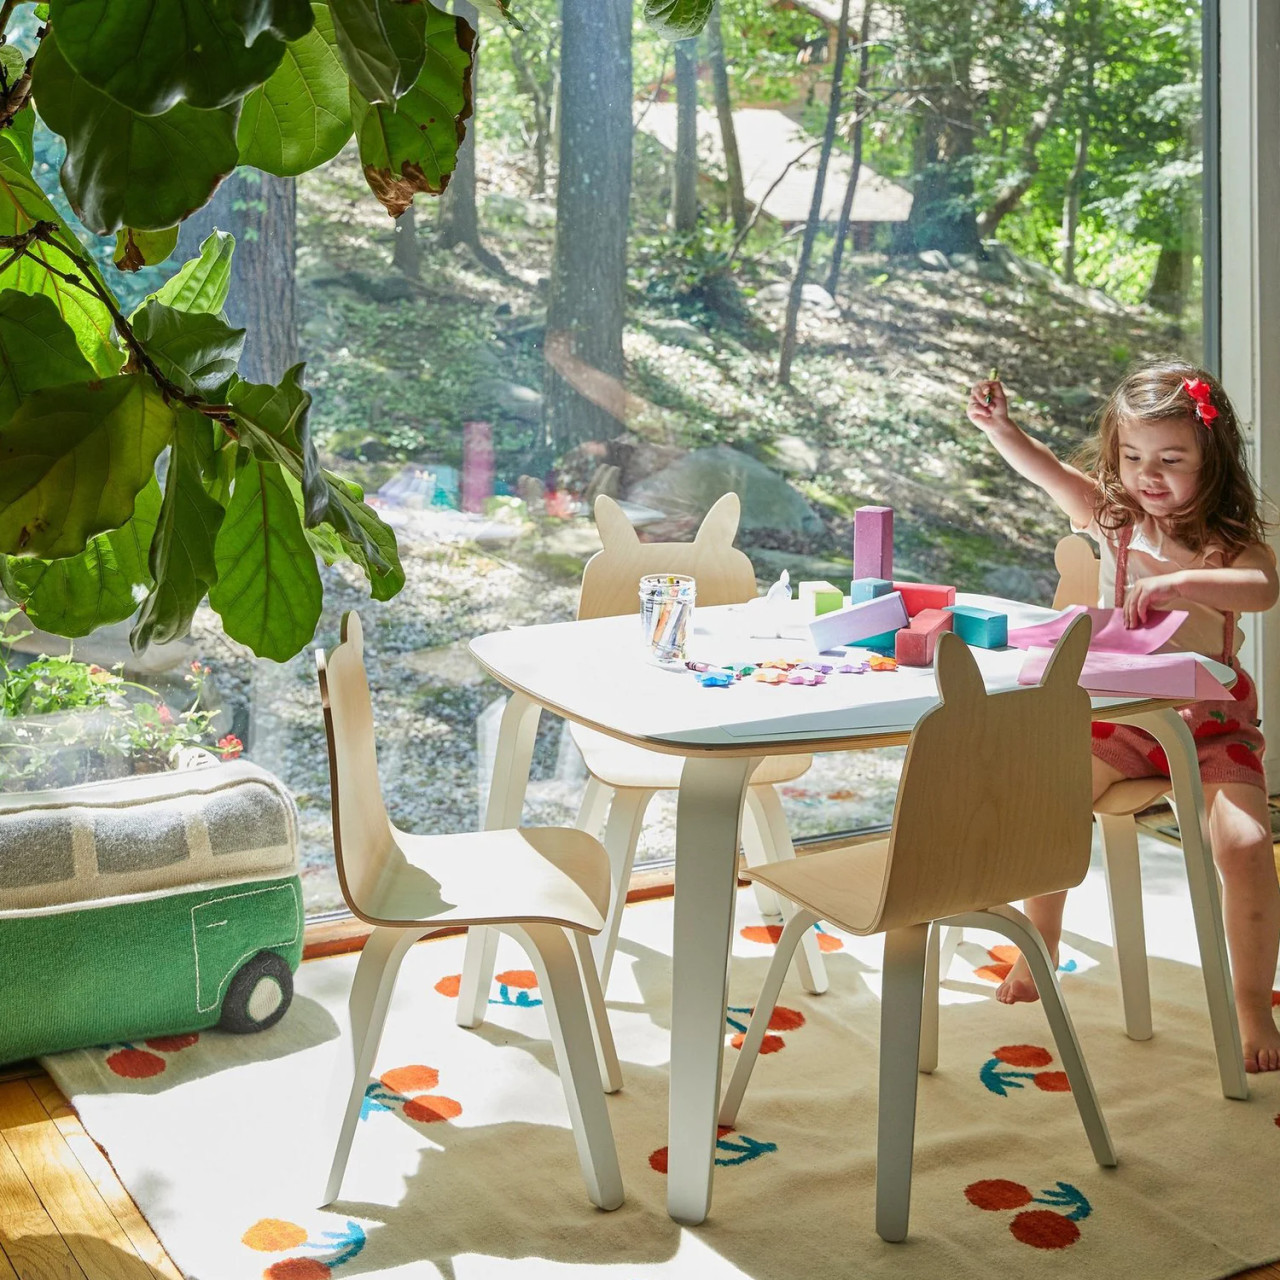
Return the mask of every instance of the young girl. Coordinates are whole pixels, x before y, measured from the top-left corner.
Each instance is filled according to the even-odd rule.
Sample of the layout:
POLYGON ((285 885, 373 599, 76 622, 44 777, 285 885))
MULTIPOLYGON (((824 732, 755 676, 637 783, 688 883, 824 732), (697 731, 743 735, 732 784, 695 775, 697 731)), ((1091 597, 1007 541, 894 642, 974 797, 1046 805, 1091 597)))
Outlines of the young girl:
MULTIPOLYGON (((1136 368, 1117 387, 1102 411, 1098 436, 1082 451, 1080 468, 1063 462, 1011 421, 1004 389, 998 381, 979 382, 972 390, 966 412, 1011 467, 1051 496, 1076 529, 1097 541, 1100 557, 1100 606, 1123 608, 1128 626, 1145 620, 1151 611, 1186 610, 1189 615, 1169 645, 1230 662, 1237 674, 1232 700, 1199 702, 1180 710, 1196 738, 1215 860, 1221 874, 1224 918, 1247 1070, 1280 1071, 1280 1035, 1272 1014, 1272 989, 1280 940, 1280 895, 1272 846, 1255 686, 1235 658, 1242 637, 1235 620, 1240 613, 1270 609, 1280 593, 1275 556, 1265 544, 1259 501, 1243 460, 1243 445, 1235 411, 1214 377, 1181 361, 1159 361, 1136 368)), ((1093 723, 1093 797, 1123 778, 1169 775, 1163 752, 1148 734, 1131 726, 1093 723)), ((1059 943, 1065 892, 1027 901, 1026 909, 1055 955, 1059 943)), ((1021 956, 997 994, 1002 1003, 1036 1000, 1038 992, 1021 956)))

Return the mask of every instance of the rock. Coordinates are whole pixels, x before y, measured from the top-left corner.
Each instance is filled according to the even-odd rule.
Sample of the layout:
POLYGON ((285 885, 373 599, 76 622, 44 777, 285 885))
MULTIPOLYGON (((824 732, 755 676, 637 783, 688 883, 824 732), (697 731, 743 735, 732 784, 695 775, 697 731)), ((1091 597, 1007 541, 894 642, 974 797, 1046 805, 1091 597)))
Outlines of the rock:
POLYGON ((541 421, 543 397, 537 390, 500 378, 484 378, 477 386, 477 392, 492 400, 498 410, 507 416, 524 422, 535 423, 541 421))
POLYGON ((951 268, 972 275, 978 275, 980 271, 980 263, 976 254, 968 253, 952 253, 947 259, 951 268))
POLYGON ((810 443, 795 435, 783 435, 774 438, 772 445, 772 460, 779 469, 785 473, 808 476, 815 475, 820 465, 819 453, 810 443))
POLYGON ((416 673, 427 678, 431 683, 449 686, 464 686, 481 684, 485 678, 484 673, 470 652, 467 641, 461 640, 435 648, 417 650, 405 654, 402 660, 404 665, 416 673))
POLYGON ((407 300, 415 297, 415 289, 408 279, 397 272, 375 277, 360 271, 351 270, 332 276, 317 277, 310 283, 317 288, 342 287, 380 303, 407 300))
POLYGON ((783 281, 778 281, 762 287, 755 294, 756 301, 766 303, 776 303, 785 301, 790 291, 790 283, 783 281))
POLYGON ((649 333, 660 341, 684 348, 706 352, 714 352, 715 345, 706 333, 690 322, 676 318, 654 321, 644 325, 649 333))
POLYGON ((1039 598, 1041 585, 1036 576, 1022 566, 1014 564, 994 564, 986 567, 983 577, 982 591, 1008 599, 1022 601, 1034 601, 1039 598))
POLYGON ((689 452, 670 466, 648 477, 626 495, 631 500, 663 511, 694 529, 717 499, 727 492, 737 492, 742 502, 741 530, 775 530, 808 537, 820 534, 824 526, 805 500, 781 476, 755 458, 723 444, 689 452))
MULTIPOLYGON (((826 289, 816 283, 806 283, 802 288, 801 297, 802 305, 814 307, 823 310, 838 310, 835 300, 826 289)), ((787 301, 792 287, 790 282, 780 281, 762 287, 755 295, 756 301, 770 304, 781 304, 787 301)))
POLYGON ((951 270, 951 265, 946 256, 942 251, 935 249, 927 249, 917 253, 917 260, 923 268, 930 271, 945 272, 951 270))

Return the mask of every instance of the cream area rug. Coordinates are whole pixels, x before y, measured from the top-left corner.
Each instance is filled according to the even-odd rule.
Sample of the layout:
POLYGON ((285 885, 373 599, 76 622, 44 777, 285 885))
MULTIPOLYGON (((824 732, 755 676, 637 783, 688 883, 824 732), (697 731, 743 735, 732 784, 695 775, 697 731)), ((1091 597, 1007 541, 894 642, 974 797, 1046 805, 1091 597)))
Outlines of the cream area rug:
MULTIPOLYGON (((1052 1276, 1207 1280, 1280 1257, 1280 1077, 1253 1077, 1249 1101, 1225 1101, 1219 1090, 1179 851, 1143 838, 1156 1037, 1133 1043, 1121 1032, 1103 886, 1096 870, 1069 901, 1062 981, 1121 1159, 1115 1171, 1095 1166, 1038 1006, 999 1007, 990 996, 1009 959, 990 936, 968 935, 947 978, 938 1073, 921 1079, 910 1238, 887 1246, 873 1232, 880 946, 827 931, 830 993, 810 998, 790 979, 734 1130, 720 1135, 712 1216, 698 1229, 679 1228, 664 1214, 671 902, 630 907, 608 997, 625 1074, 625 1089, 609 1101, 628 1197, 616 1213, 593 1210, 583 1192, 538 992, 521 952, 502 950, 484 1030, 467 1032, 453 1024, 462 940, 415 946, 403 968, 340 1199, 326 1212, 312 1207, 327 1163, 315 1135, 356 957, 316 960, 299 970, 294 1008, 274 1030, 244 1039, 215 1033, 64 1054, 45 1061, 183 1273, 198 1280, 349 1280, 359 1277, 616 1277, 623 1280, 885 1276, 981 1280, 1052 1276)), ((726 1063, 764 975, 773 939, 743 890, 734 947, 726 1063)))

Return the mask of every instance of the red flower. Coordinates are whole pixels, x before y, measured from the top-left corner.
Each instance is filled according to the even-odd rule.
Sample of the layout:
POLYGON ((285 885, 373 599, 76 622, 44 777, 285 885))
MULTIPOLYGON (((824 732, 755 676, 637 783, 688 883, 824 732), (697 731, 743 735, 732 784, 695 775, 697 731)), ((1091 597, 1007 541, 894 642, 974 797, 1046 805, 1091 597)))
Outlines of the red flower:
POLYGON ((157 713, 160 723, 164 725, 169 725, 173 723, 173 716, 171 711, 166 704, 161 703, 157 705, 157 713))
POLYGON ((245 747, 242 741, 233 734, 227 734, 216 743, 224 760, 233 760, 239 757, 245 747))
POLYGON ((1206 428, 1210 427, 1220 411, 1212 404, 1212 392, 1208 383, 1200 379, 1183 379, 1184 388, 1195 404, 1195 413, 1197 417, 1206 428))

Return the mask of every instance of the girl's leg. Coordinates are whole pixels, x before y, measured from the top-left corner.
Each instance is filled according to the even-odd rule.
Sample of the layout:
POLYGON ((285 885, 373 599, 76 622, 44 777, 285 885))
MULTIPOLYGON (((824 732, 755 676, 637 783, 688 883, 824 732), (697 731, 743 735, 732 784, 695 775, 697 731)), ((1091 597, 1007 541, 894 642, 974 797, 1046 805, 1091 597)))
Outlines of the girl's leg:
POLYGON ((1274 859, 1267 800, 1263 789, 1246 783, 1205 784, 1205 791, 1213 852, 1222 880, 1223 913, 1246 1068, 1249 1072, 1280 1070, 1280 1032, 1276 1027, 1271 1004, 1280 940, 1280 892, 1274 859))
MULTIPOLYGON (((1047 948, 1056 965, 1066 898, 1066 890, 1025 900, 1024 910, 1044 938, 1047 948)), ((1039 1000, 1039 995, 1025 959, 1020 955, 1008 976, 997 990, 996 997, 1001 1003, 1011 1004, 1039 1000)), ((1117 770, 1094 756, 1092 760, 1093 778, 1092 798, 1096 801, 1111 785, 1125 777, 1117 770)))

